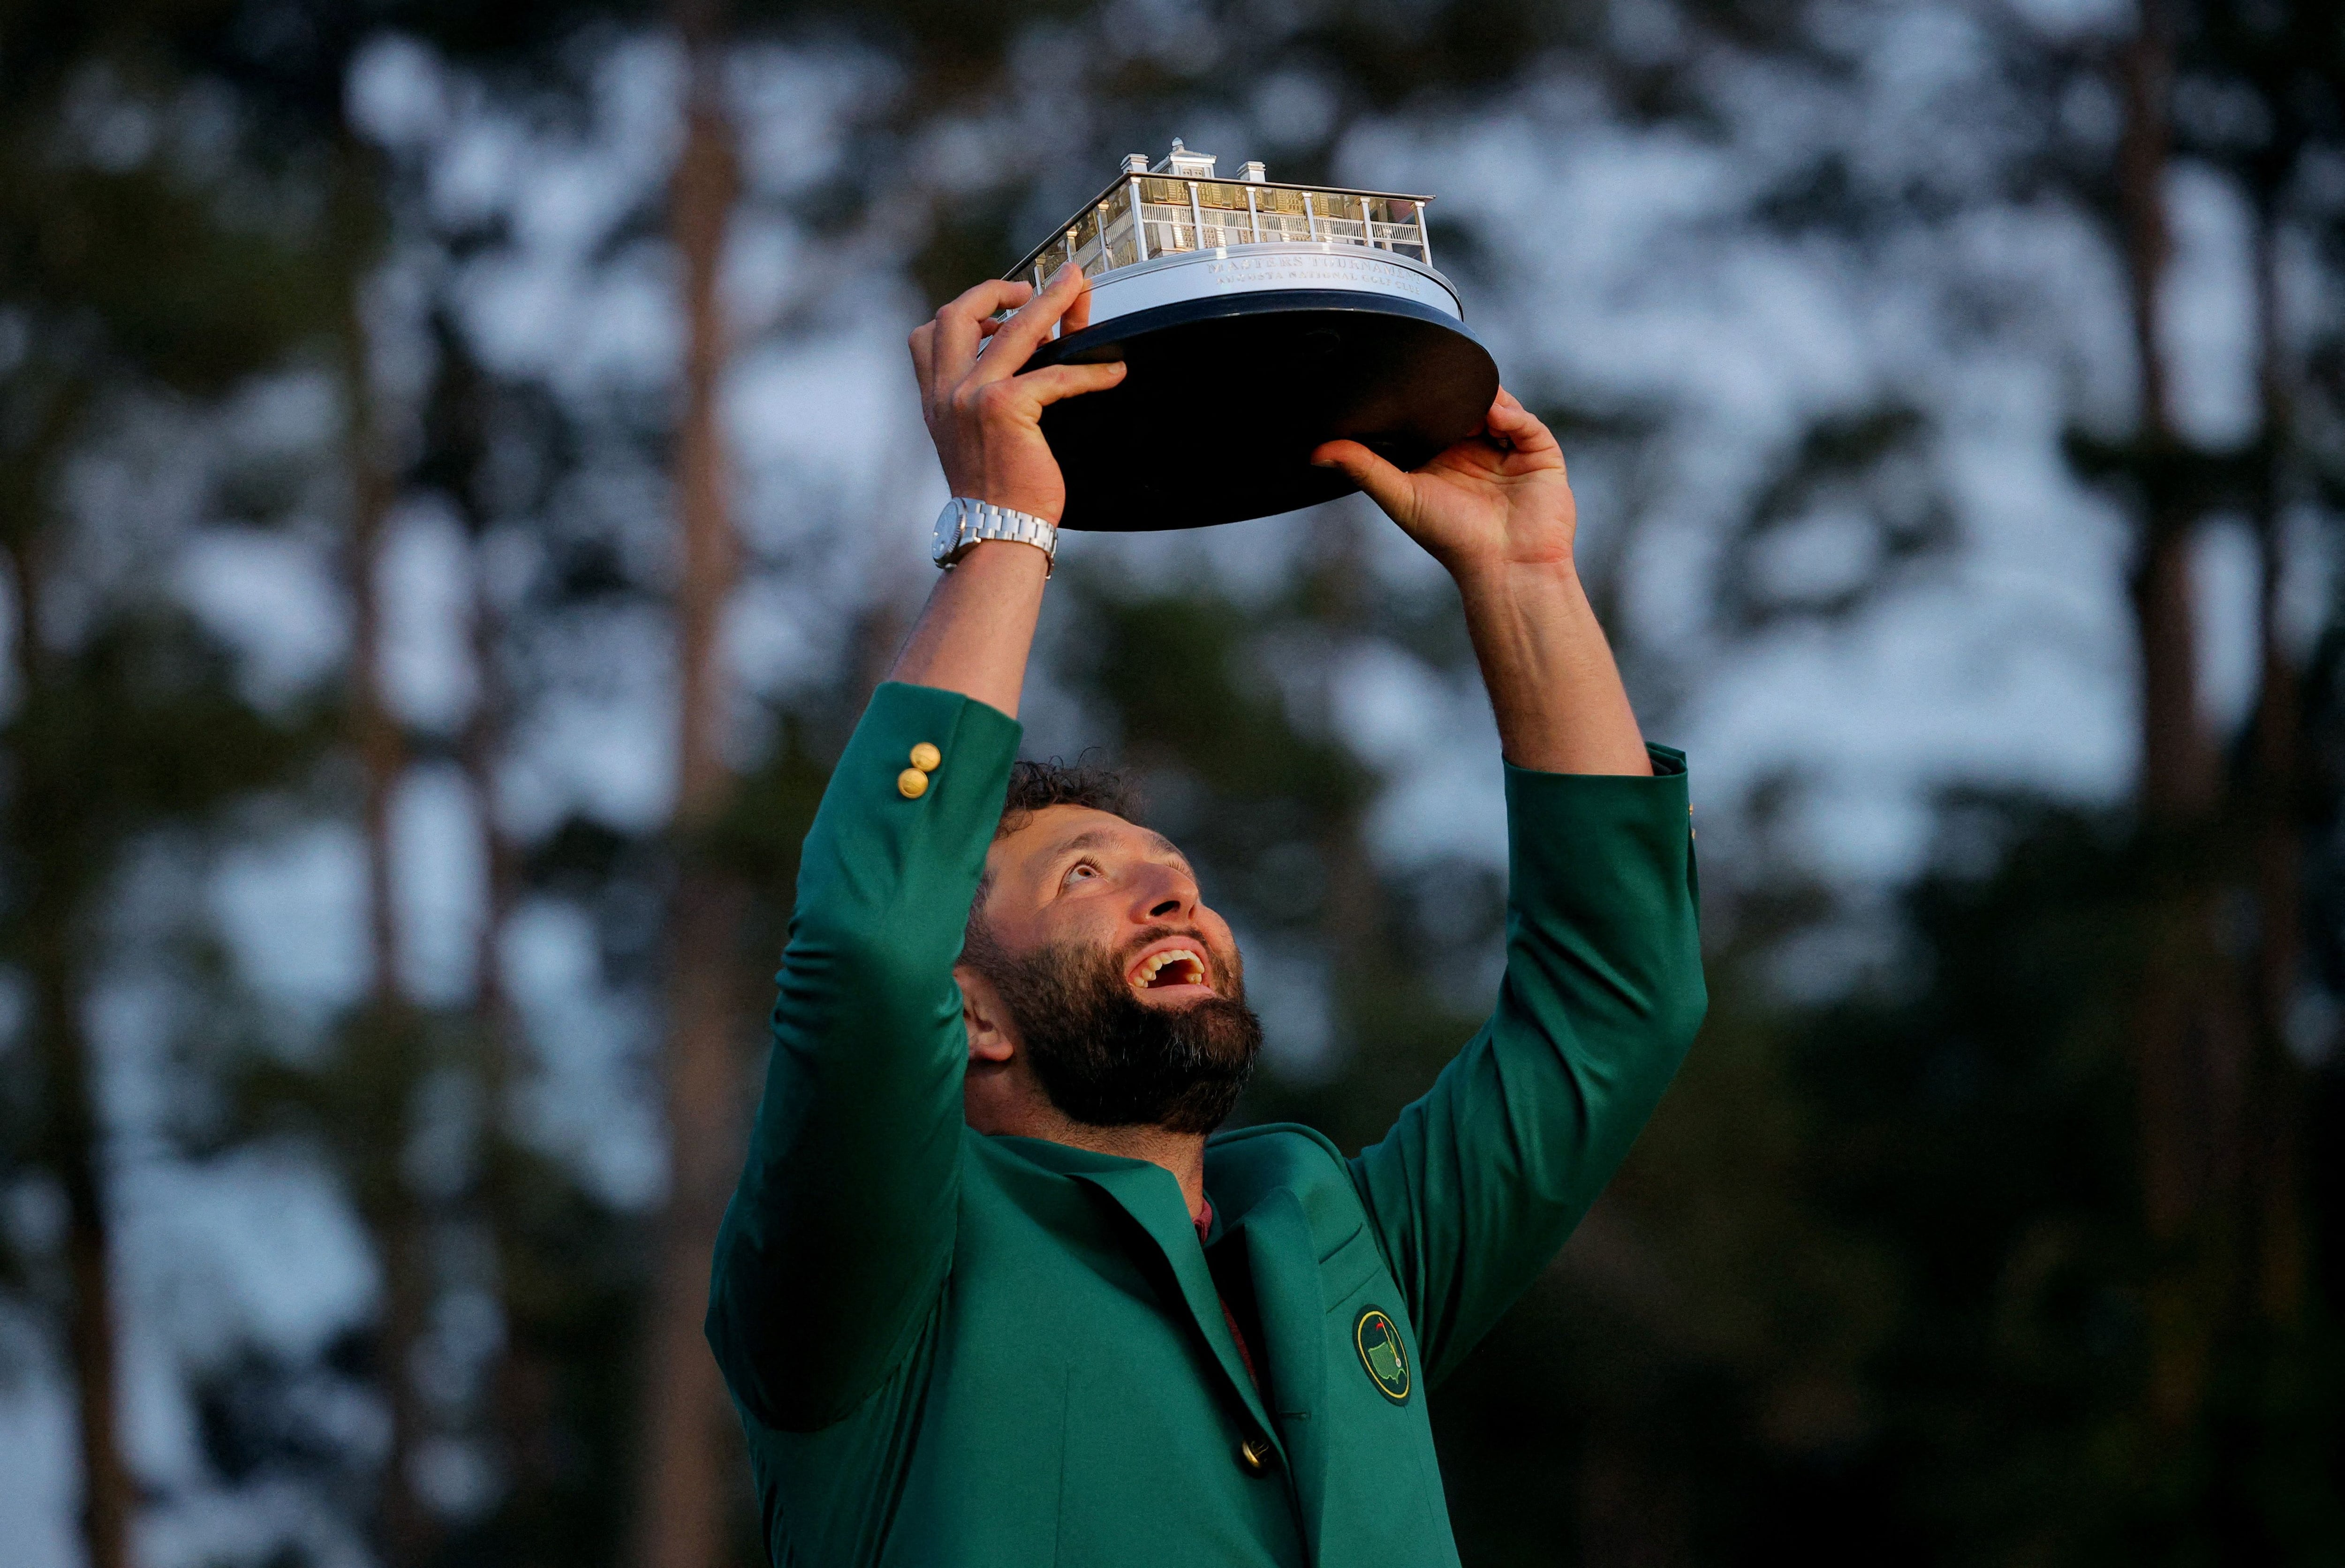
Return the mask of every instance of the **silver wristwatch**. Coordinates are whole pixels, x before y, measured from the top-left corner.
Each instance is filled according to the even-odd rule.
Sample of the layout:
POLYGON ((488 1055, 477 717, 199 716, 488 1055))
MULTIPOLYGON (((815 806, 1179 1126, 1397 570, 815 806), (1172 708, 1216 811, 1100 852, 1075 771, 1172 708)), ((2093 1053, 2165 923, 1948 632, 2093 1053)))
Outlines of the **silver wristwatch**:
POLYGON ((1042 550, 1048 562, 1046 578, 1054 568, 1058 531, 1055 525, 1036 516, 973 499, 956 497, 949 501, 934 524, 933 558, 939 568, 949 568, 978 543, 991 540, 1009 540, 1031 545, 1042 550))

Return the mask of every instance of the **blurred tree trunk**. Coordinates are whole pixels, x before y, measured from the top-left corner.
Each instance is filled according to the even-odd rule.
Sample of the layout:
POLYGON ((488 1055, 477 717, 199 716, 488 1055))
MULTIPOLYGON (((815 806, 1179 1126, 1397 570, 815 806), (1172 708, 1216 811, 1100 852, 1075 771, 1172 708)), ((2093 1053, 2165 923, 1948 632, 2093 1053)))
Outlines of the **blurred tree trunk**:
POLYGON ((647 1347, 644 1434, 633 1562, 636 1568, 707 1568, 725 1558, 726 1406, 719 1373, 703 1337, 712 1244, 736 1168, 737 1106, 743 1083, 733 1033, 740 1015, 736 950, 745 901, 738 884, 707 856, 706 839, 729 803, 735 782, 722 751, 726 700, 721 664, 720 621, 736 572, 718 395, 727 347, 719 283, 721 260, 738 180, 733 123, 725 99, 719 14, 715 0, 680 0, 673 14, 690 54, 684 144, 671 189, 670 219, 680 261, 688 336, 676 463, 682 553, 677 600, 680 719, 677 799, 673 831, 679 860, 667 929, 668 1029, 664 1065, 670 1192, 658 1231, 647 1347))
POLYGON ((2257 1033, 2251 1088, 2256 1115, 2249 1152, 2248 1212, 2242 1224, 2254 1247, 2248 1288, 2259 1316, 2276 1326, 2293 1323, 2302 1304, 2305 1272, 2299 1140, 2301 1087, 2287 1038, 2302 960, 2303 837, 2302 682, 2284 635, 2282 598, 2288 565, 2282 512, 2286 455, 2295 448, 2293 411, 2281 322, 2278 204, 2280 187, 2294 166, 2296 148, 2288 147, 2256 178, 2253 267, 2260 433, 2249 484, 2259 557, 2258 615, 2260 680, 2252 728, 2253 848, 2259 924, 2252 1004, 2257 1033))
POLYGON ((2172 76, 2172 45, 2157 0, 2141 0, 2139 29, 2119 57, 2126 121, 2118 152, 2118 194, 2137 360, 2139 408, 2137 459, 2143 509, 2131 589, 2140 667, 2140 809, 2161 878, 2149 911, 2149 945, 2137 1020, 2138 1152, 2145 1222, 2159 1256, 2149 1285, 2150 1405, 2154 1421, 2170 1431, 2195 1414, 2203 1379, 2203 1326, 2185 1275, 2171 1259, 2201 1207, 2205 1156, 2199 1116, 2209 1086, 2198 1071, 2205 1043, 2203 1009, 2213 956, 2203 939, 2210 911, 2191 865, 2194 833, 2210 814, 2215 789, 2214 759, 2198 708, 2197 652, 2190 556, 2192 518, 2174 478, 2177 449, 2163 339, 2163 303, 2172 247, 2164 199, 2170 140, 2167 102, 2172 76))
POLYGON ((44 505, 46 473, 79 409, 77 392, 55 396, 43 429, 5 485, 5 535, 13 584, 19 710, 13 765, 12 859, 21 870, 20 917, 24 923, 31 1005, 28 1033, 42 1081, 37 1154, 60 1182, 66 1202, 68 1356, 74 1376, 83 1488, 81 1527, 89 1568, 128 1568, 135 1490, 121 1451, 118 1319, 105 1185, 106 1143, 84 1013, 86 980, 79 956, 90 939, 87 901, 101 861, 89 830, 86 770, 78 759, 77 729, 91 721, 46 637, 44 505))
POLYGON ((2218 942, 2225 867, 2218 820, 2223 807, 2219 759, 2200 710, 2191 551, 2208 495, 2206 454, 2193 450, 2177 431, 2163 333, 2172 245, 2165 190, 2171 158, 2172 29, 2161 0, 2140 0, 2138 29, 2117 60, 2125 117, 2118 153, 2117 196, 2137 365, 2139 420, 2132 463, 2142 506, 2132 590, 2142 683, 2140 809, 2153 873, 2143 980, 2136 1014, 2138 1154, 2144 1219, 2155 1253, 2147 1292, 2150 1420, 2159 1431, 2177 1434, 2196 1420, 2205 1399, 2209 1361, 2236 1274, 2237 1233, 2230 1204, 2241 1188, 2254 1029, 2240 1006, 2239 976, 2218 942))
POLYGON ((2297 400, 2305 368, 2290 361, 2282 295, 2281 238, 2291 203, 2305 195, 2299 178, 2316 148, 2334 155, 2340 135, 2332 107, 2344 82, 2333 17, 2321 8, 2266 9, 2232 2, 2200 8, 2191 62, 2199 73, 2258 102, 2265 120, 2262 136, 2210 149, 2243 186, 2253 217, 2250 265, 2259 430, 2238 476, 2259 549, 2259 690, 2246 749, 2241 820, 2259 920, 2246 997, 2252 1027, 2243 1178, 2235 1214, 2241 1257, 2232 1313, 2284 1333, 2301 1325, 2308 1274, 2305 1074, 2289 1048, 2290 1020, 2306 969, 2306 861, 2311 831, 2322 815, 2307 752, 2305 678, 2286 636, 2282 599, 2290 563, 2285 514, 2300 491, 2305 454, 2320 449, 2299 424, 2297 400))
POLYGON ((358 1201, 381 1256, 385 1294, 379 1362, 392 1427, 378 1505, 381 1543, 388 1563, 401 1568, 424 1561, 433 1541, 436 1523, 414 1488, 414 1460, 428 1420, 412 1365, 431 1309, 428 1217, 405 1166, 422 1064, 421 1021, 405 992, 396 901, 392 809, 406 759, 404 738, 385 690, 382 564, 386 526, 399 482, 385 444, 372 378, 371 337, 365 312, 365 292, 381 247, 382 172, 374 155, 345 130, 335 144, 332 237, 341 292, 337 362, 345 419, 344 451, 351 508, 347 566, 354 621, 350 683, 351 737, 360 766, 368 962, 367 992, 352 1030, 346 1065, 357 1074, 370 1124, 356 1152, 358 1201))
POLYGON ((2172 249, 2164 195, 2170 144, 2167 104, 2172 78, 2172 49, 2157 0, 2142 0, 2140 33, 2124 49, 2120 64, 2126 118, 2118 156, 2118 190, 2137 368, 2142 469, 2147 511, 2132 587, 2142 668, 2140 794, 2146 813, 2160 824, 2179 824, 2204 817, 2215 803, 2216 761, 2197 703, 2198 657, 2189 556, 2193 512, 2171 468, 2178 448, 2163 340, 2164 295, 2172 249))

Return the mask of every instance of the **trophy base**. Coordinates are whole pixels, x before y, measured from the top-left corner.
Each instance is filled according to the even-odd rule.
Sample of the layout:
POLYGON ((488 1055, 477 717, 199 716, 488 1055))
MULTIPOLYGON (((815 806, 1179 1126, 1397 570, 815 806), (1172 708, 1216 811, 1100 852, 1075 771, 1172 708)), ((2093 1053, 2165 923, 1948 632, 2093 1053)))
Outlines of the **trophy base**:
POLYGON ((1124 361, 1130 369, 1122 384, 1047 406, 1041 423, 1068 484, 1062 528, 1100 531, 1150 531, 1199 527, 1265 516, 1335 499, 1358 488, 1338 471, 1311 466, 1309 453, 1327 440, 1355 439, 1403 468, 1414 468, 1477 429, 1497 391, 1499 377, 1492 356, 1454 317, 1412 300, 1337 290, 1293 290, 1193 300, 1132 312, 1041 345, 1029 366, 1124 361))

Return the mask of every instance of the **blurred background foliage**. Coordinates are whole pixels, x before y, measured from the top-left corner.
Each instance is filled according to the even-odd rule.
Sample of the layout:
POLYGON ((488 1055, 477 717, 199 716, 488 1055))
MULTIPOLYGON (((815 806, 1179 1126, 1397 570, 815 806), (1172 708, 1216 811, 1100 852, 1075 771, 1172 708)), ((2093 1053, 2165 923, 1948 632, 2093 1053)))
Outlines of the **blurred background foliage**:
MULTIPOLYGON (((1294 178, 1436 189, 1439 251, 1515 384, 1563 433, 1587 516, 1582 564, 1655 738, 1735 734, 1708 698, 1792 643, 1912 626, 1938 704, 1985 677, 1917 596, 1954 581, 2013 504, 1963 459, 1985 383, 2060 498, 2005 524, 2102 541, 2103 704, 2054 718, 2052 752, 2116 734, 2105 773, 1919 761, 1911 850, 1853 863, 1832 785, 1904 744, 1876 712, 1798 758, 1697 776, 1713 1004, 1705 1035, 1629 1166, 1561 1258, 1433 1407, 1467 1563, 2318 1563, 2345 1555, 2345 1078, 2334 1047, 2345 981, 2345 621, 2335 585, 2345 484, 2345 20, 2313 0, 1058 0, 1046 5, 155 0, 96 8, 12 0, 0 7, 0 555, 8 584, 0 807, 0 1527, 28 1564, 549 1563, 703 1568, 756 1558, 745 1464, 696 1332, 708 1245, 759 1067, 760 1018, 804 833, 836 753, 919 600, 920 526, 940 494, 894 355, 920 313, 1009 261, 1129 152, 1183 135, 1294 178), (1879 361, 1836 382, 1799 324, 1737 361, 1699 321, 1836 288, 1879 361), (1645 297, 1576 298, 1572 258, 1642 202, 1685 223, 1637 261, 1645 297), (2243 372, 2228 424, 2190 406, 2211 307, 2243 372), (2230 560, 2243 696, 2211 698, 2219 627, 2202 580, 2230 560), (2184 266, 2208 202, 2237 216, 2229 271, 2184 266), (2035 381, 1964 382, 1978 363, 2033 365, 2035 381)), ((1243 1112, 1370 1141, 1475 1026, 1495 979, 1505 880, 1486 829, 1497 769, 1452 599, 1358 504, 1192 540, 1078 541, 1052 592, 1029 739, 1131 768, 1244 935, 1274 1049, 1243 1112), (1385 737, 1363 683, 1414 716, 1385 737)), ((1966 638, 2051 642, 1959 585, 1966 638)))

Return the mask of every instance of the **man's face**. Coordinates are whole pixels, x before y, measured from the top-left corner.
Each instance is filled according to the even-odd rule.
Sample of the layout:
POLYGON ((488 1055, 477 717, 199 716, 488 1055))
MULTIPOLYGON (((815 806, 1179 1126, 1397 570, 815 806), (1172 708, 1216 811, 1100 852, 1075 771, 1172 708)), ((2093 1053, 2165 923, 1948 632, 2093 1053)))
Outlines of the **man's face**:
POLYGON ((989 891, 965 962, 994 983, 1036 1076, 1061 1113, 1093 1125, 1159 1125, 1179 1132, 1208 1132, 1226 1115, 1249 1074, 1260 1043, 1259 1024, 1244 1003, 1241 962, 1228 924, 1203 903, 1187 860, 1163 837, 1105 811, 1062 805, 1041 809, 988 852, 989 891))

